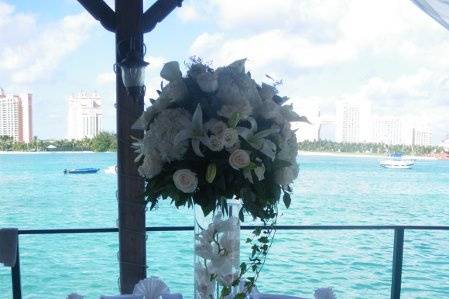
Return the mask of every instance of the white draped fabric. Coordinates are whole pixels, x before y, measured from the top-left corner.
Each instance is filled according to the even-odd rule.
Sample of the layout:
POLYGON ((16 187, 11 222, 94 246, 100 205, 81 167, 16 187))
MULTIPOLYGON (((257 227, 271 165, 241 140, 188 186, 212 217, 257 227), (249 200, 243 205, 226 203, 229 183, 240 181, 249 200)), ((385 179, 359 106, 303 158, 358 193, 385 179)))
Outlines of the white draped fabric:
POLYGON ((413 2, 426 13, 438 22, 447 29, 449 30, 449 0, 410 0, 413 2))

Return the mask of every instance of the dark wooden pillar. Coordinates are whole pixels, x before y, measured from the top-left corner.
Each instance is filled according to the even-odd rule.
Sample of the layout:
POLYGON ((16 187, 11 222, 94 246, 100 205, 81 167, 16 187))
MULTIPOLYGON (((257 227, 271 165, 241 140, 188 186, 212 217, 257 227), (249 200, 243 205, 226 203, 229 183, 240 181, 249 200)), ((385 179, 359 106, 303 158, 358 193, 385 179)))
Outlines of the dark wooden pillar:
MULTIPOLYGON (((131 147, 131 136, 142 138, 143 132, 131 130, 131 126, 143 112, 143 98, 135 99, 128 95, 124 86, 119 71, 116 77, 117 134, 118 142, 117 156, 118 178, 118 200, 120 267, 120 279, 121 293, 126 294, 132 293, 134 285, 140 280, 146 277, 146 249, 145 226, 145 208, 143 201, 144 181, 138 176, 136 164, 134 162, 135 155, 131 147)), ((129 49, 129 43, 132 37, 136 49, 143 51, 143 34, 141 28, 141 21, 143 14, 143 5, 142 0, 115 0, 116 20, 116 62, 120 61, 126 56, 129 49)))

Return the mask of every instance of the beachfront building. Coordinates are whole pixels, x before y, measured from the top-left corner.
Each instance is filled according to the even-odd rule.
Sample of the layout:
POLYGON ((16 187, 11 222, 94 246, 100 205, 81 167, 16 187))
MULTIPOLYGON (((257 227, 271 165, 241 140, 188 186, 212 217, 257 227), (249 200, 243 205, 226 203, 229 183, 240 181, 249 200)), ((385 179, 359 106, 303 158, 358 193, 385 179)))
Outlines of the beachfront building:
POLYGON ((73 140, 71 139, 79 140, 85 138, 93 138, 102 131, 102 120, 103 116, 101 106, 101 97, 96 93, 87 93, 83 92, 75 95, 71 95, 68 100, 69 107, 68 108, 68 112, 67 139, 73 140))
POLYGON ((335 141, 336 129, 336 124, 335 117, 333 116, 323 116, 323 114, 320 118, 319 128, 318 133, 318 140, 320 140, 335 141))
POLYGON ((3 89, 0 89, 0 136, 7 136, 12 137, 15 141, 28 143, 32 141, 33 135, 32 108, 32 94, 27 93, 17 94, 11 94, 5 93, 3 89))
POLYGON ((412 133, 412 145, 423 146, 431 146, 432 144, 432 131, 430 126, 429 125, 425 125, 423 126, 419 126, 415 128, 413 128, 412 133))
POLYGON ((402 138, 402 122, 400 118, 396 117, 377 117, 373 119, 373 128, 372 141, 376 143, 381 143, 391 145, 397 145, 403 143, 402 138))
POLYGON ((371 102, 361 100, 359 101, 347 101, 345 100, 337 102, 336 107, 336 141, 339 142, 358 143, 369 142, 371 139, 371 102))

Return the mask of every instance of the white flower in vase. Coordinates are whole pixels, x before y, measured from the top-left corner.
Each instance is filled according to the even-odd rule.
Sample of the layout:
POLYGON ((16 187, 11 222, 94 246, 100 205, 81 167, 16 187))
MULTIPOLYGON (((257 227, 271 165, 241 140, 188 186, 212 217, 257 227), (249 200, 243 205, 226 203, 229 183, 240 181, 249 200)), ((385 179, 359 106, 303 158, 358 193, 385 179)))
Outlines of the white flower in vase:
POLYGON ((239 278, 239 272, 237 271, 234 272, 225 274, 226 275, 220 275, 218 276, 218 280, 222 285, 230 287, 234 281, 238 278, 239 278))
POLYGON ((215 229, 214 229, 212 224, 210 224, 208 228, 209 229, 205 229, 195 235, 195 239, 200 241, 210 243, 213 241, 214 233, 215 229))
POLYGON ((198 262, 198 263, 195 264, 195 286, 199 296, 202 298, 208 299, 213 298, 213 294, 215 289, 214 281, 211 281, 211 274, 205 266, 198 262))
POLYGON ((238 170, 239 169, 246 167, 250 164, 250 159, 249 155, 246 151, 239 149, 238 149, 231 153, 231 154, 229 158, 229 163, 233 168, 238 170))
POLYGON ((240 239, 239 241, 240 234, 236 233, 233 229, 228 231, 229 232, 223 233, 218 242, 223 249, 225 250, 226 254, 229 258, 233 258, 236 252, 239 252, 240 246, 240 239))
POLYGON ((236 231, 238 228, 239 223, 239 219, 236 217, 231 217, 225 220, 220 220, 214 221, 214 227, 215 231, 220 232, 225 232, 236 231))
POLYGON ((203 240, 199 240, 195 245, 195 254, 205 259, 212 259, 214 255, 214 248, 211 244, 210 242, 206 242, 203 240))
POLYGON ((173 175, 173 181, 176 187, 176 188, 185 193, 191 193, 195 191, 198 185, 198 179, 195 173, 188 169, 181 169, 176 171, 173 175))

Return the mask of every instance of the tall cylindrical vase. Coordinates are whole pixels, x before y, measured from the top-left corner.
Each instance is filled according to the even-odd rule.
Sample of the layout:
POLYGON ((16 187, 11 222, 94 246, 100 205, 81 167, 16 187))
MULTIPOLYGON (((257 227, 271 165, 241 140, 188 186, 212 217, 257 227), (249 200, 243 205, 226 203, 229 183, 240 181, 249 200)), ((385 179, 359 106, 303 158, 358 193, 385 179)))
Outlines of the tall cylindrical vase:
POLYGON ((200 206, 195 205, 194 218, 194 299, 208 299, 219 298, 223 288, 227 288, 231 295, 236 292, 238 287, 232 287, 232 283, 239 277, 240 271, 240 228, 239 213, 242 205, 240 200, 228 199, 226 208, 217 210, 205 216, 200 206))

